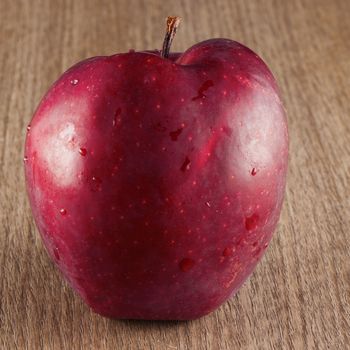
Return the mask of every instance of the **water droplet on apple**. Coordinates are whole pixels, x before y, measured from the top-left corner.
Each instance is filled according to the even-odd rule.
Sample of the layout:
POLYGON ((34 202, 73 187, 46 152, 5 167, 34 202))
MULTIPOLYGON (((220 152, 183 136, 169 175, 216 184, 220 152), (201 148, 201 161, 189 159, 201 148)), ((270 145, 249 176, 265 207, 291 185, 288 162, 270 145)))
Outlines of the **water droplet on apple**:
POLYGON ((195 263, 194 260, 193 260, 189 258, 185 258, 180 261, 179 266, 181 270, 181 271, 186 272, 190 270, 194 267, 195 263))
POLYGON ((77 85, 79 81, 78 79, 73 79, 69 82, 73 85, 77 85))
POLYGON ((84 148, 80 148, 79 151, 80 155, 85 156, 87 155, 87 150, 84 148))
POLYGON ((23 161, 26 162, 28 161, 28 157, 26 156, 24 156, 23 161))
POLYGON ((65 216, 67 213, 66 209, 62 208, 60 210, 60 214, 63 216, 65 216))
POLYGON ((206 206, 210 208, 211 206, 210 202, 207 201, 205 204, 206 206))
POLYGON ((57 261, 61 260, 60 259, 59 251, 57 247, 56 246, 53 250, 54 256, 56 260, 57 261))
POLYGON ((30 123, 27 127, 27 131, 29 132, 31 128, 31 127, 30 123))
POLYGON ((177 140, 179 136, 183 130, 183 128, 180 128, 175 131, 170 132, 169 134, 171 138, 172 141, 177 141, 177 140))
POLYGON ((101 189, 101 185, 102 181, 99 177, 93 176, 92 177, 91 190, 94 192, 100 191, 101 189))
POLYGON ((180 169, 181 171, 186 172, 184 171, 189 170, 190 166, 190 162, 191 163, 188 157, 186 157, 185 160, 182 165, 180 169))
POLYGON ((206 91, 215 84, 213 82, 212 80, 207 80, 199 87, 198 91, 198 95, 192 98, 192 101, 194 101, 198 99, 202 99, 206 97, 207 96, 203 93, 206 91))
POLYGON ((228 247, 227 247, 223 250, 222 254, 224 257, 228 257, 228 256, 232 255, 233 251, 232 248, 228 247))
POLYGON ((121 108, 118 108, 115 113, 112 123, 113 126, 117 126, 116 125, 121 123, 121 119, 120 116, 121 112, 121 108))
POLYGON ((249 217, 246 217, 245 222, 245 226, 246 230, 251 231, 257 228, 259 219, 259 216, 256 214, 254 214, 249 217))
POLYGON ((254 176, 257 174, 257 169, 254 167, 251 171, 251 175, 254 176))

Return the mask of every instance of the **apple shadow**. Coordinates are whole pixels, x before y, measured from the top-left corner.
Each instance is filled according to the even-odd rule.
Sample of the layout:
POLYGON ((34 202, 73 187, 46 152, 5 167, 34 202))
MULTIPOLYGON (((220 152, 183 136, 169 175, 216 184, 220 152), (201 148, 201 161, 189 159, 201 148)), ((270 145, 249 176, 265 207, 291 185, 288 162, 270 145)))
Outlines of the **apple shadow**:
POLYGON ((190 320, 180 320, 150 320, 128 319, 110 319, 111 322, 116 324, 120 323, 132 328, 136 327, 137 328, 149 329, 160 328, 171 328, 176 327, 180 325, 185 325, 191 322, 190 320))

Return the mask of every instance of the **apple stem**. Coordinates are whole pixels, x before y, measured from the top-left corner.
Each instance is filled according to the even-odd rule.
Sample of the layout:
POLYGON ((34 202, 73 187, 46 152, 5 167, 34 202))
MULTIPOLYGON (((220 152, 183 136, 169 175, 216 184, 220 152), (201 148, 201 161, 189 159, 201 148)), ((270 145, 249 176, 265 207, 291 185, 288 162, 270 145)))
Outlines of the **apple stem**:
POLYGON ((170 57, 169 56, 170 48, 174 37, 181 20, 181 18, 176 16, 168 16, 167 19, 166 23, 167 27, 162 49, 161 53, 161 57, 166 58, 170 57))

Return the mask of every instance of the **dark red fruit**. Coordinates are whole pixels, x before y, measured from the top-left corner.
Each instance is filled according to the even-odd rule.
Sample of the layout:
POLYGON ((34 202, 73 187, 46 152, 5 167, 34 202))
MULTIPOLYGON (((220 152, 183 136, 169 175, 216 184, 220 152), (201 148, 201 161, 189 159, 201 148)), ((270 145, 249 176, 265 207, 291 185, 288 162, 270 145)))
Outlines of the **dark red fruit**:
POLYGON ((227 39, 214 39, 197 44, 184 53, 165 58, 151 52, 135 52, 87 59, 71 68, 52 86, 41 102, 28 129, 25 150, 26 183, 35 220, 49 253, 70 284, 95 311, 108 317, 151 319, 194 319, 214 310, 235 292, 252 272, 277 224, 284 194, 287 167, 288 139, 285 114, 274 78, 265 64, 255 53, 238 43, 227 39))

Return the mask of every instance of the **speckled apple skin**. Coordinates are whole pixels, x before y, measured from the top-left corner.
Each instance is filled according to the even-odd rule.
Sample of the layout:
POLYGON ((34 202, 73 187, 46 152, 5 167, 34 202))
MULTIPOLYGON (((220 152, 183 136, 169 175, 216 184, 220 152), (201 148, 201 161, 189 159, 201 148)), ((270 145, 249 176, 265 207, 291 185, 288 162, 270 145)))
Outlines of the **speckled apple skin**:
POLYGON ((41 102, 28 128, 25 149, 25 171, 27 188, 34 217, 47 251, 71 286, 96 313, 112 318, 179 320, 195 319, 216 309, 236 291, 251 273, 265 251, 278 221, 285 190, 288 153, 288 136, 285 112, 281 102, 275 80, 266 65, 255 53, 238 43, 227 39, 214 39, 199 43, 185 52, 166 59, 153 52, 135 52, 88 59, 72 67, 55 82, 41 102))

